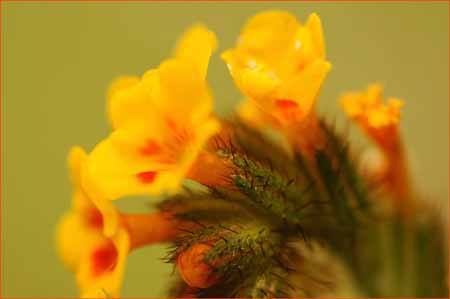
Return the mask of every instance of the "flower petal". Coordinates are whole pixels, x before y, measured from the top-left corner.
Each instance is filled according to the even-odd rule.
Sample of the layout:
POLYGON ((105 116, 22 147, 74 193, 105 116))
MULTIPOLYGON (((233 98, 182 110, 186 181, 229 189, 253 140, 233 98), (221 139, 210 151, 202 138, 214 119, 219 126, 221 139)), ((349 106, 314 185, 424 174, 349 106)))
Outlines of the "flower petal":
POLYGON ((188 29, 180 39, 175 50, 175 56, 192 62, 197 68, 201 78, 205 80, 207 72, 209 60, 213 52, 217 47, 217 40, 215 34, 202 25, 196 25, 188 29))
POLYGON ((310 65, 289 80, 285 82, 281 88, 278 95, 281 98, 291 99, 297 102, 306 115, 310 111, 319 92, 321 86, 327 74, 331 68, 331 64, 323 60, 319 59, 310 65))

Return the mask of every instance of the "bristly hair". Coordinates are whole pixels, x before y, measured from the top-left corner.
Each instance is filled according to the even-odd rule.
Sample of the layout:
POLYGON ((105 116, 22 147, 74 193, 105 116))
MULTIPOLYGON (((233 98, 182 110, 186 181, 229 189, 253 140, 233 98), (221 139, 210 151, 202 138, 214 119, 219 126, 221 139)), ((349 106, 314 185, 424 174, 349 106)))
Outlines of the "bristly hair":
MULTIPOLYGON (((196 244, 207 243, 212 247, 204 256, 203 262, 211 266, 215 276, 220 277, 218 282, 206 288, 194 288, 179 280, 171 293, 175 296, 212 297, 248 297, 259 298, 288 297, 312 297, 328 295, 337 288, 338 271, 333 270, 335 265, 342 264, 349 269, 360 290, 368 296, 378 296, 386 293, 381 290, 382 283, 378 280, 388 268, 384 267, 378 242, 382 242, 382 230, 395 229, 405 235, 407 230, 396 222, 385 221, 391 216, 373 207, 383 195, 367 183, 366 177, 358 171, 358 157, 350 151, 347 139, 336 133, 335 128, 322 121, 318 123, 326 141, 325 147, 316 150, 312 160, 307 158, 300 152, 289 153, 269 139, 234 119, 227 124, 231 133, 226 137, 216 137, 213 142, 213 149, 231 168, 230 175, 223 178, 226 187, 186 188, 182 193, 167 199, 158 206, 160 210, 169 211, 186 224, 179 227, 180 234, 168 251, 165 261, 176 265, 178 256, 196 244), (325 262, 317 258, 317 252, 328 252, 338 260, 329 259, 325 262)), ((418 264, 434 281, 420 284, 420 294, 442 294, 447 289, 420 258, 418 264)), ((422 250, 436 253, 444 259, 446 255, 441 242, 436 242, 422 250)), ((439 231, 442 226, 430 225, 428 219, 426 232, 439 231)))

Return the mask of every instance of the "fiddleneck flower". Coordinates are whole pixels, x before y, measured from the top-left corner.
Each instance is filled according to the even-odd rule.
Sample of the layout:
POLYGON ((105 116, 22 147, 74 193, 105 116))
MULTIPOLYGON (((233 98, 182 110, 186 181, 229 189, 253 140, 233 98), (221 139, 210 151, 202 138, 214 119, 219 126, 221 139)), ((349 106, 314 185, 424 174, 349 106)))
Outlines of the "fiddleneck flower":
MULTIPOLYGON (((203 148, 208 139, 219 130, 219 122, 212 116, 212 99, 205 78, 210 55, 216 47, 216 39, 214 34, 202 26, 195 26, 186 32, 179 42, 175 52, 175 57, 165 61, 156 69, 149 70, 141 78, 133 77, 123 77, 113 83, 108 93, 108 106, 109 116, 114 130, 109 137, 97 145, 88 158, 87 168, 89 176, 93 178, 95 188, 105 197, 112 199, 134 194, 159 194, 178 190, 183 178, 197 179, 189 173, 197 159, 203 159, 205 155, 203 148)), ((196 168, 194 175, 199 172, 196 168)))
POLYGON ((341 104, 348 116, 354 120, 357 124, 376 144, 381 151, 383 156, 378 159, 378 165, 371 165, 376 175, 375 180, 383 186, 392 194, 396 197, 396 204, 398 209, 406 214, 411 208, 411 203, 406 205, 402 202, 409 197, 410 187, 409 175, 405 153, 399 130, 400 114, 400 110, 404 102, 396 98, 390 98, 384 103, 382 93, 384 88, 378 84, 372 84, 364 92, 351 92, 343 95, 340 99, 341 104))
POLYGON ((372 84, 363 92, 351 92, 344 95, 340 98, 340 102, 347 115, 355 121, 372 139, 381 149, 389 155, 394 154, 399 151, 401 146, 399 138, 399 132, 400 110, 404 102, 396 98, 389 98, 384 104, 382 95, 383 87, 378 84, 372 84))
POLYGON ((133 215, 121 214, 117 211, 109 200, 99 198, 93 199, 92 195, 87 192, 83 185, 83 172, 87 156, 81 148, 75 146, 69 154, 69 163, 74 190, 72 209, 61 218, 57 231, 57 243, 59 255, 68 268, 76 273, 76 278, 82 297, 91 298, 102 298, 111 296, 115 297, 119 296, 127 256, 132 249, 158 242, 171 240, 175 237, 177 232, 176 227, 177 223, 166 213, 158 213, 143 215, 133 215), (102 213, 97 207, 98 202, 108 207, 109 213, 102 213), (108 222, 116 225, 110 227, 109 232, 105 234, 105 226, 108 222))
MULTIPOLYGON (((85 191, 81 184, 81 176, 83 165, 86 159, 86 153, 80 148, 73 148, 69 156, 69 163, 72 179, 75 188, 73 199, 72 209, 63 216, 59 224, 57 232, 57 239, 59 255, 67 266, 76 273, 76 278, 82 297, 97 297, 118 296, 121 285, 127 255, 130 249, 130 242, 128 233, 122 226, 118 226, 116 231, 110 237, 106 237, 103 232, 103 223, 105 219, 85 191)), ((107 215, 111 217, 118 217, 118 213, 107 215)))
POLYGON ((325 60, 325 48, 321 22, 317 14, 311 14, 305 25, 301 25, 295 17, 286 12, 278 11, 270 11, 257 14, 246 24, 239 37, 235 48, 225 51, 222 55, 236 84, 250 102, 245 104, 242 108, 244 119, 265 123, 274 126, 283 127, 298 123, 308 115, 312 108, 322 83, 331 67, 330 63, 325 60))

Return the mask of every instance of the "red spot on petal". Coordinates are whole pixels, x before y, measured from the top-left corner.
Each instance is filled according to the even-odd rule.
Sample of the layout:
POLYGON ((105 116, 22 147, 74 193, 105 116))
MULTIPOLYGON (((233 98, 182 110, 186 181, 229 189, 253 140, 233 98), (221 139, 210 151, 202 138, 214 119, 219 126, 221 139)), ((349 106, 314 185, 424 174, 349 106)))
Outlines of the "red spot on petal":
POLYGON ((298 103, 292 100, 286 99, 277 99, 276 101, 275 99, 275 104, 277 107, 277 108, 285 110, 297 109, 299 105, 298 104, 298 103))
POLYGON ((297 102, 289 99, 278 99, 274 101, 276 108, 278 108, 280 117, 282 122, 293 122, 297 121, 301 118, 303 114, 297 102))
POLYGON ((151 183, 156 179, 157 173, 156 171, 146 171, 148 172, 143 172, 139 173, 136 175, 139 180, 143 183, 147 184, 151 183))
POLYGON ((97 248, 92 252, 91 257, 91 272, 93 276, 97 276, 101 275, 106 272, 114 270, 118 260, 118 252, 116 248, 112 242, 107 243, 102 246, 97 248))
POLYGON ((154 155, 160 152, 161 150, 161 148, 159 144, 152 140, 148 140, 145 146, 140 149, 140 153, 145 156, 149 156, 154 155))
POLYGON ((86 220, 88 225, 93 228, 101 230, 103 227, 103 217, 99 210, 94 208, 90 208, 92 209, 87 210, 85 217, 86 220))

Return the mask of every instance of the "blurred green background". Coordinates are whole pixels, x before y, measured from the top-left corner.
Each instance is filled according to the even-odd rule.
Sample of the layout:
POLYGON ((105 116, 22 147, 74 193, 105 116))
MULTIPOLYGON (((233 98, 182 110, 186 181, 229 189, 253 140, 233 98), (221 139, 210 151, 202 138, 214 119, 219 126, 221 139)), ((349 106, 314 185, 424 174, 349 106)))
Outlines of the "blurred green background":
MULTIPOLYGON (((299 3, 256 3, 165 3, 159 2, 113 3, 25 3, 2 2, 2 177, 2 284, 4 297, 74 297, 78 295, 72 274, 65 271, 54 252, 54 228, 59 216, 70 206, 71 188, 67 176, 66 155, 71 145, 80 145, 89 150, 110 131, 105 116, 104 94, 109 81, 120 74, 141 74, 168 56, 178 35, 191 23, 203 22, 218 34, 220 51, 232 46, 244 21, 257 12, 267 9, 286 9, 304 21, 312 11, 318 12, 324 24, 329 59, 334 65, 325 83, 319 105, 320 111, 330 118, 344 119, 336 103, 337 96, 343 91, 365 87, 367 83, 378 81, 386 84, 386 94, 405 99, 403 130, 417 184, 425 195, 435 198, 443 213, 447 215, 449 150, 448 101, 448 3, 299 3)), ((123 297, 163 297, 172 268, 161 261, 165 245, 137 250, 129 258, 123 290, 123 297)), ((223 115, 230 113, 240 97, 219 57, 214 55, 208 77, 215 94, 217 111, 223 115)), ((118 203, 128 212, 145 209, 145 200, 137 198, 118 203)), ((364 142, 357 130, 352 129, 355 144, 364 148, 364 142)))

